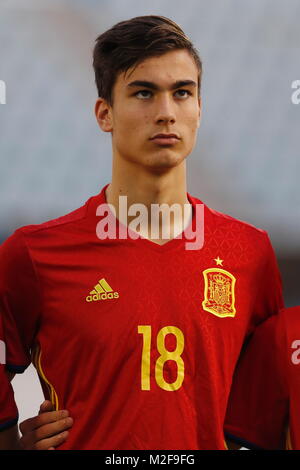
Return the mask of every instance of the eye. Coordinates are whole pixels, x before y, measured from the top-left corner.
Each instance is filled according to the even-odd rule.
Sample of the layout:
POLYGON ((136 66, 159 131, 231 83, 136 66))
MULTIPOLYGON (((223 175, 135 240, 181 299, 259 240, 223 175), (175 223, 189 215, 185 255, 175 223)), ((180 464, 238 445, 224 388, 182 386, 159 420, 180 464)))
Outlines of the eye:
POLYGON ((187 98, 187 97, 192 95, 192 94, 189 90, 181 89, 180 89, 175 92, 175 96, 177 94, 178 97, 181 98, 187 98))
POLYGON ((152 94, 152 92, 148 90, 144 89, 146 90, 141 90, 135 93, 134 96, 135 96, 141 99, 145 99, 149 98, 152 94))

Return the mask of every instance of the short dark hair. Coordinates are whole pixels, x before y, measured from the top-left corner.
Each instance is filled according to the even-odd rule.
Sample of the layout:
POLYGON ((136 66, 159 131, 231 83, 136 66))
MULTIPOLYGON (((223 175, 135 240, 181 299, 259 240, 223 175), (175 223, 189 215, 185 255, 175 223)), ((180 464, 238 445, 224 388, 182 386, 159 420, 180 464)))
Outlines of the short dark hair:
POLYGON ((198 69, 198 91, 200 97, 200 91, 202 71, 202 63, 198 53, 190 40, 176 23, 166 17, 152 15, 148 16, 140 16, 124 21, 118 23, 102 34, 97 38, 93 53, 93 65, 95 73, 95 80, 98 92, 98 96, 105 99, 111 106, 113 102, 112 90, 119 73, 128 71, 132 67, 137 65, 147 58, 162 55, 169 51, 179 49, 186 49, 193 58, 198 69))

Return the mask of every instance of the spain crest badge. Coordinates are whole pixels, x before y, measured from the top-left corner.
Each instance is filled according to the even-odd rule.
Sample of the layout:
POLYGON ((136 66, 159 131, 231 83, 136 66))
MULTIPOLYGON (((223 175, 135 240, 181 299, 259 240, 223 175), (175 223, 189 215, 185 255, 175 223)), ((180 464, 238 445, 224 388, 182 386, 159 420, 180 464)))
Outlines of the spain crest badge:
POLYGON ((223 269, 211 268, 203 271, 205 288, 204 293, 204 299, 202 303, 203 309, 219 317, 234 317, 236 313, 235 304, 235 290, 236 278, 230 273, 223 269))

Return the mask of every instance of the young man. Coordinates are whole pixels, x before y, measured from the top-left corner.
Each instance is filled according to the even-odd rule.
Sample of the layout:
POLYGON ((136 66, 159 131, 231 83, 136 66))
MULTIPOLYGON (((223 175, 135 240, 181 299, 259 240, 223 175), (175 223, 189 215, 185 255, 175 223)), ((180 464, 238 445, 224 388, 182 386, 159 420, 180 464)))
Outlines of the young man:
MULTIPOLYGON (((119 23, 98 37, 94 52, 94 66, 99 97, 95 107, 96 118, 102 130, 111 134, 113 159, 112 181, 80 208, 60 219, 19 229, 2 246, 0 254, 0 277, 1 305, 7 351, 5 368, 11 372, 23 372, 32 361, 37 368, 45 396, 53 405, 56 415, 46 412, 23 425, 25 447, 68 449, 225 449, 223 425, 233 372, 245 338, 261 322, 283 306, 280 275, 267 232, 212 210, 186 192, 186 158, 194 148, 201 115, 200 89, 202 66, 198 53, 178 25, 164 17, 144 16, 119 23), (159 221, 159 228, 171 227, 171 238, 151 233, 154 217, 151 213, 154 203, 187 209, 184 216, 176 215, 171 222, 159 221), (66 429, 59 414, 65 408, 74 420, 67 439, 60 437, 60 445, 48 438, 59 429, 66 429), (136 202, 147 210, 141 222, 140 236, 131 224, 136 202), (120 196, 126 196, 129 220, 125 221, 120 196), (103 235, 105 223, 109 226, 107 239, 103 235), (110 203, 110 210, 104 215, 103 206, 110 203), (190 244, 191 235, 201 243, 190 244), (117 227, 117 237, 111 228, 111 224, 117 227)), ((1 409, 0 422, 11 434, 11 416, 4 405, 1 409)))
POLYGON ((300 382, 300 306, 282 310, 279 315, 273 316, 257 328, 238 364, 235 374, 229 403, 225 428, 229 439, 253 449, 289 449, 300 450, 300 406, 299 402, 300 382))

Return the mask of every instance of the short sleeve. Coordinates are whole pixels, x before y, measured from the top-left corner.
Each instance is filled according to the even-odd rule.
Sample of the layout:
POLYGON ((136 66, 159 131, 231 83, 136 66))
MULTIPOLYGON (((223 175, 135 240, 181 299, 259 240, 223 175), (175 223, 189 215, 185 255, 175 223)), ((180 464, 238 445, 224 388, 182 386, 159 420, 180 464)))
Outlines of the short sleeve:
POLYGON ((285 358, 286 346, 286 335, 281 313, 271 317, 257 328, 241 355, 234 374, 225 423, 225 434, 228 439, 240 443, 248 448, 275 449, 285 449, 286 429, 289 405, 285 358))
POLYGON ((258 325, 272 315, 277 314, 284 306, 283 292, 281 275, 279 269, 275 254, 267 232, 264 232, 266 239, 266 246, 265 251, 261 253, 263 260, 262 270, 257 279, 257 293, 254 300, 248 333, 252 333, 256 327, 258 325))
POLYGON ((22 373, 31 364, 31 350, 38 328, 41 306, 41 299, 38 281, 36 273, 24 235, 20 228, 0 246, 0 313, 2 320, 3 334, 6 347, 6 370, 16 373, 22 373))

